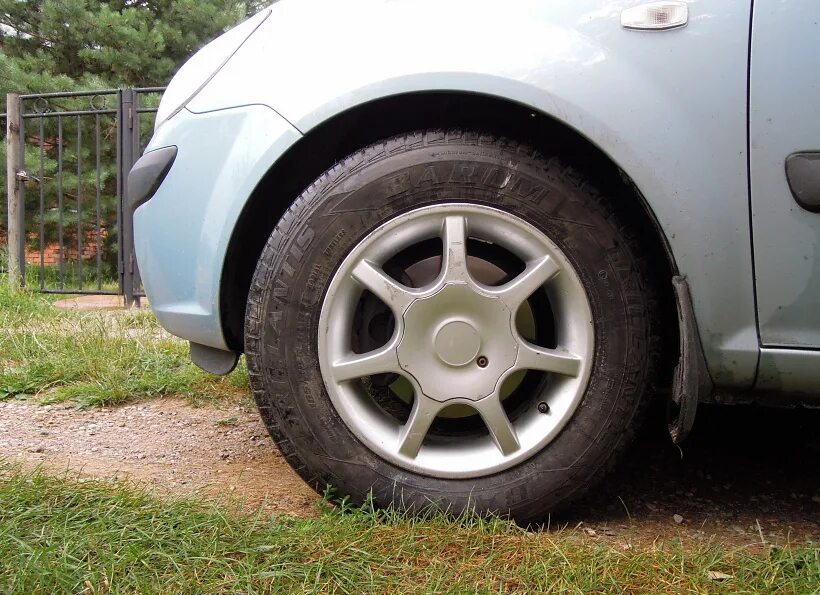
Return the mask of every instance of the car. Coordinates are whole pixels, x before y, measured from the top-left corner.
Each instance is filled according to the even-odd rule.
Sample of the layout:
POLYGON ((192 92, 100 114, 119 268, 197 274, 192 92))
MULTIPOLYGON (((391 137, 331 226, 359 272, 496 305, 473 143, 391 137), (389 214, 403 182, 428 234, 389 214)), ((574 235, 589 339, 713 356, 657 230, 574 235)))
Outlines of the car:
POLYGON ((539 522, 587 494, 628 450, 647 410, 667 404, 670 437, 680 443, 691 430, 699 402, 820 405, 820 3, 765 0, 666 1, 598 0, 493 2, 478 0, 280 0, 208 45, 180 69, 163 96, 152 141, 128 178, 128 208, 133 212, 138 262, 152 308, 164 328, 190 342, 192 361, 214 374, 231 373, 244 352, 255 401, 271 436, 290 465, 314 488, 418 514, 431 509, 501 514, 523 523, 539 522))

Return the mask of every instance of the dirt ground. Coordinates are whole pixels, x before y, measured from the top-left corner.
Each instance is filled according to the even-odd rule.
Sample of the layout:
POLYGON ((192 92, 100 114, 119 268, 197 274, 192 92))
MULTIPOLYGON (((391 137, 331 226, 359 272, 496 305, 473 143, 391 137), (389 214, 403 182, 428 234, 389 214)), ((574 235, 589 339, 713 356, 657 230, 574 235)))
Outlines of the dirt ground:
POLYGON ((127 479, 173 492, 201 492, 218 496, 235 496, 253 507, 264 502, 274 511, 300 515, 315 513, 317 496, 290 468, 272 443, 255 409, 237 402, 218 406, 191 407, 185 401, 165 399, 107 409, 81 411, 70 405, 40 405, 24 401, 0 402, 0 456, 23 462, 27 466, 43 465, 53 472, 73 470, 84 476, 112 480, 127 479))
MULTIPOLYGON (((678 450, 659 429, 644 431, 628 460, 589 501, 554 522, 554 526, 580 527, 583 535, 621 545, 680 537, 686 542, 710 540, 735 546, 815 542, 820 541, 820 411, 763 409, 751 407, 701 407, 693 436, 678 450)), ((317 514, 317 496, 291 469, 273 446, 253 406, 244 401, 194 408, 179 400, 158 400, 110 409, 83 411, 64 405, 43 406, 25 401, 0 402, 0 457, 19 461, 28 467, 42 465, 57 473, 69 469, 86 477, 110 480, 129 479, 153 486, 159 491, 201 492, 222 497, 229 495, 254 506, 263 503, 273 511, 303 516, 317 514)))

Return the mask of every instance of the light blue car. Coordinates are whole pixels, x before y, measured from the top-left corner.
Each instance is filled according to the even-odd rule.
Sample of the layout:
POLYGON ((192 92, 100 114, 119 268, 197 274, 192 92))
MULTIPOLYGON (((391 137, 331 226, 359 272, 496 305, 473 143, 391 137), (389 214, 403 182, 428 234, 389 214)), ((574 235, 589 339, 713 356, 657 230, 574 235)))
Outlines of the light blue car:
POLYGON ((642 2, 638 0, 356 0, 281 0, 210 44, 181 68, 162 100, 154 138, 128 179, 139 263, 152 308, 167 330, 191 342, 192 360, 211 373, 229 373, 245 352, 254 395, 271 436, 294 469, 314 487, 402 508, 495 511, 525 522, 538 521, 586 492, 625 451, 651 400, 669 401, 671 437, 680 442, 692 426, 698 401, 820 404, 820 3, 812 0, 717 0, 642 2))

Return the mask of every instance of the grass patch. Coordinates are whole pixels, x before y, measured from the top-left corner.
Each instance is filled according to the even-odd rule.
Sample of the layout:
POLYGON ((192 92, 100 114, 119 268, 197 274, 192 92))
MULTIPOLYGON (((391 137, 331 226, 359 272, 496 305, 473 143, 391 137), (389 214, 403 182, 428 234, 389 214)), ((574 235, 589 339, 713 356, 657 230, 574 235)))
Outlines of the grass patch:
POLYGON ((145 311, 80 312, 57 310, 51 305, 55 298, 25 291, 11 292, 4 277, 0 277, 0 399, 33 395, 46 402, 73 401, 84 407, 118 404, 129 400, 168 395, 184 396, 195 402, 215 399, 225 395, 247 391, 247 375, 244 367, 228 378, 217 378, 202 371, 191 363, 186 342, 171 336, 161 328, 153 314, 145 311))
POLYGON ((820 586, 820 549, 810 544, 790 549, 771 549, 760 555, 708 546, 692 551, 673 543, 626 551, 586 541, 574 532, 531 534, 501 520, 431 518, 411 521, 389 511, 326 509, 315 519, 271 517, 262 512, 249 516, 226 511, 214 503, 189 499, 161 500, 133 486, 78 481, 21 473, 9 467, 0 471, 0 591, 6 593, 103 592, 329 592, 352 593, 415 592, 522 592, 811 593, 820 586), (710 578, 710 572, 732 577, 719 581, 710 578))

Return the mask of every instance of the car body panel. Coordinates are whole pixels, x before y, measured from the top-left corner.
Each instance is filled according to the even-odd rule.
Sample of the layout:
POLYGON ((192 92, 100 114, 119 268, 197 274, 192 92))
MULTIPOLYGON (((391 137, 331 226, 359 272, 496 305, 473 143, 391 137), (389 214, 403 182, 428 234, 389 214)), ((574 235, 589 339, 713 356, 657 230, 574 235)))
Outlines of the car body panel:
MULTIPOLYGON (((820 215, 801 208, 792 196, 785 173, 785 161, 790 154, 800 151, 820 151, 820 3, 812 1, 785 3, 772 0, 755 1, 751 63, 750 108, 751 181, 755 264, 761 339, 765 346, 820 348, 820 215)), ((761 369, 761 382, 772 374, 761 369)))
POLYGON ((172 333, 198 344, 227 350, 221 327, 219 312, 220 276, 229 241, 246 199, 275 159, 302 136, 268 106, 254 105, 197 115, 184 110, 171 119, 156 132, 146 151, 173 145, 178 148, 177 158, 156 194, 136 210, 134 218, 136 251, 147 295, 161 324, 172 333))
POLYGON ((627 31, 620 26, 619 11, 639 1, 601 2, 597 0, 550 2, 535 0, 506 4, 460 0, 442 3, 431 0, 364 0, 355 4, 310 0, 284 0, 272 6, 272 15, 187 107, 202 114, 238 103, 267 104, 304 133, 335 115, 372 100, 402 93, 443 90, 485 94, 512 100, 568 124, 605 151, 639 188, 661 225, 680 271, 689 280, 709 368, 717 384, 750 387, 760 355, 755 316, 749 229, 745 114, 750 1, 691 2, 689 26, 666 32, 627 31))
POLYGON ((779 395, 792 395, 794 401, 813 406, 820 406, 820 390, 818 390, 818 381, 820 366, 820 351, 803 349, 763 348, 761 352, 761 357, 758 378, 755 386, 756 390, 769 392, 779 395))

